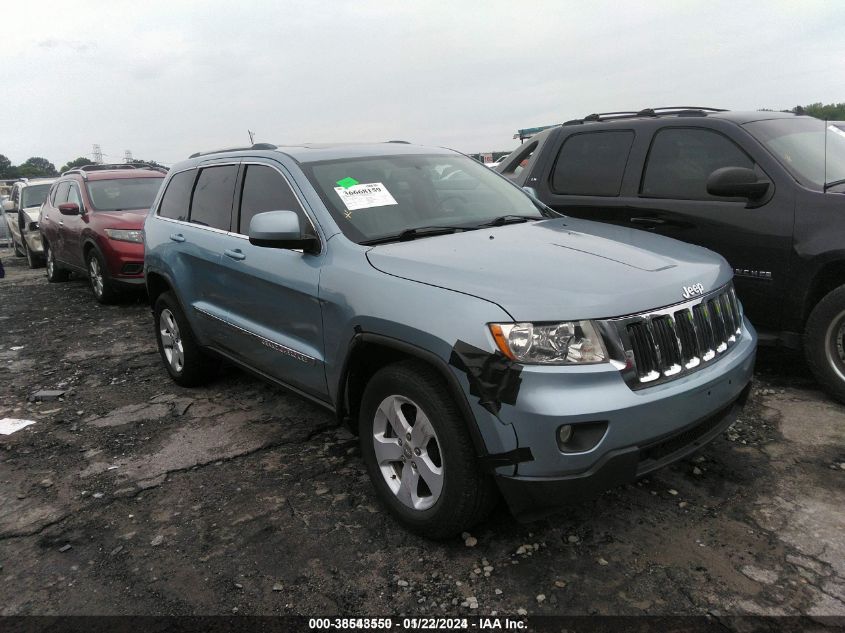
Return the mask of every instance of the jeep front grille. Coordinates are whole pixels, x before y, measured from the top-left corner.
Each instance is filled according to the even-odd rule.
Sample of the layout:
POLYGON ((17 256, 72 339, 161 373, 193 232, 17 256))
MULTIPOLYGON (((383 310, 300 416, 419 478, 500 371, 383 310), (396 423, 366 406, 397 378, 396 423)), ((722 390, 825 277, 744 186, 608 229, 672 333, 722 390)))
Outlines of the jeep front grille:
POLYGON ((702 297, 663 309, 600 322, 611 358, 619 363, 624 378, 631 389, 639 389, 663 383, 695 371, 715 360, 738 341, 742 334, 742 311, 732 285, 728 285, 702 297))

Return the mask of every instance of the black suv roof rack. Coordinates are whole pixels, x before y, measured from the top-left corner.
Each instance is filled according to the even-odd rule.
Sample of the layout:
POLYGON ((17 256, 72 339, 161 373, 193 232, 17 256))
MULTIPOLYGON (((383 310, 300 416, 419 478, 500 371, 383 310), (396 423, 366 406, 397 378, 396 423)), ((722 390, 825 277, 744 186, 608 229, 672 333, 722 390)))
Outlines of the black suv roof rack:
POLYGON ((647 108, 637 111, 622 111, 616 112, 594 113, 587 116, 582 119, 574 119, 566 122, 562 125, 576 125, 588 122, 598 122, 622 119, 667 116, 706 116, 710 113, 725 112, 725 109, 697 106, 670 106, 668 107, 647 108))
POLYGON ((167 169, 159 166, 150 165, 145 163, 119 163, 115 164, 93 164, 85 165, 68 170, 62 173, 61 176, 77 173, 82 175, 84 179, 87 176, 87 172, 106 170, 127 170, 144 169, 158 171, 166 173, 167 169))
POLYGON ((270 143, 256 143, 250 146, 226 148, 203 152, 196 152, 190 155, 189 160, 197 157, 232 151, 259 150, 273 150, 278 149, 278 146, 270 143))

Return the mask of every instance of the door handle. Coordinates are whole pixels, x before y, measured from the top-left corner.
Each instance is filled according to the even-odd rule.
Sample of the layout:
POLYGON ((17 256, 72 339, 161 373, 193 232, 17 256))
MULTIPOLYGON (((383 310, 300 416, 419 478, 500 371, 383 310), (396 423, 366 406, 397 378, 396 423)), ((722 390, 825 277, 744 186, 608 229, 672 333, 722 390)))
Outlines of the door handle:
POLYGON ((228 249, 224 251, 224 255, 232 259, 240 261, 245 259, 246 255, 239 249, 228 249))
POLYGON ((170 239, 175 242, 180 243, 185 242, 185 237, 181 234, 177 234, 175 233, 170 235, 170 239))
POLYGON ((60 226, 63 226, 64 223, 63 220, 60 220, 59 223, 60 226))
POLYGON ((653 226, 658 226, 666 224, 666 221, 660 218, 656 217, 633 217, 629 219, 631 223, 639 224, 643 224, 653 226))

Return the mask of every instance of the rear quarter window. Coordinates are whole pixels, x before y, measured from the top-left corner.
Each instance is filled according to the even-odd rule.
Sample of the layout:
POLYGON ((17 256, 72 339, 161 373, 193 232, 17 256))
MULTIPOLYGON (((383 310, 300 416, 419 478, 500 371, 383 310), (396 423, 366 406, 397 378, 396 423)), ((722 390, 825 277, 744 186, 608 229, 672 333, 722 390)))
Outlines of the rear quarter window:
POLYGON ((160 203, 158 214, 162 217, 168 218, 176 220, 187 221, 190 204, 190 199, 196 174, 196 170, 192 169, 175 174, 170 180, 160 203))
POLYGON ((616 196, 620 194, 623 176, 635 135, 632 130, 610 130, 572 134, 565 140, 559 152, 552 171, 550 185, 553 193, 560 194, 592 196, 616 196))

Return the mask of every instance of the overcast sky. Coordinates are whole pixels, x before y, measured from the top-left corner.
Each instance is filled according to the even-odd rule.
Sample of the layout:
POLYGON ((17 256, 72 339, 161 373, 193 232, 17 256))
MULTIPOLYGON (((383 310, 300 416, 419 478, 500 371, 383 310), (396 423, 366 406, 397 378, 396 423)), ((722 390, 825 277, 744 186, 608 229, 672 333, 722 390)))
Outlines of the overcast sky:
POLYGON ((197 151, 247 143, 247 128, 256 131, 256 141, 283 143, 403 139, 470 152, 512 149, 517 143, 511 136, 519 128, 555 123, 595 112, 670 105, 704 105, 737 109, 786 108, 811 102, 845 102, 845 2, 586 2, 493 0, 266 2, 147 0, 140 2, 4 2, 0 40, 0 152, 17 164, 32 156, 44 156, 58 166, 100 144, 107 159, 121 161, 127 148, 138 158, 174 163, 197 151))

